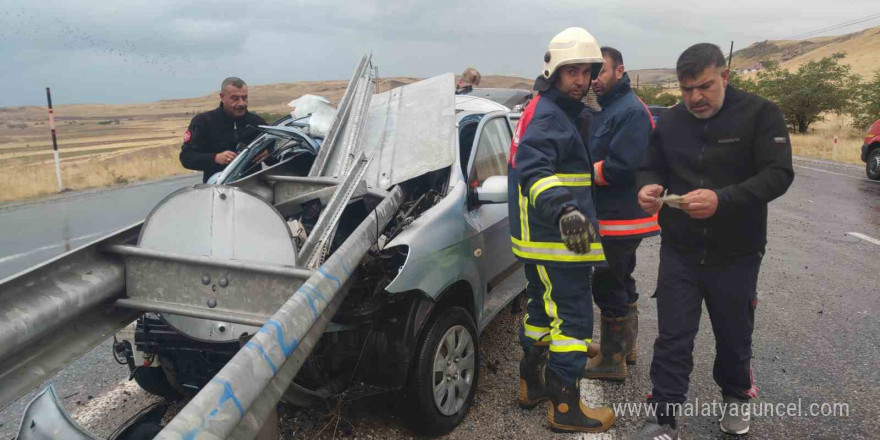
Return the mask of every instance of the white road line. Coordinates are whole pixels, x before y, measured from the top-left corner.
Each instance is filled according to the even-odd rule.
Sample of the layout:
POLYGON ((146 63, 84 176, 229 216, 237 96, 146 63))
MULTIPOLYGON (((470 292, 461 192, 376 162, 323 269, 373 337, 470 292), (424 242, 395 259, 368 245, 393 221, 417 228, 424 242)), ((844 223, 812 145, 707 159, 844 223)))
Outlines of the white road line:
POLYGON ((792 166, 802 168, 824 173, 841 176, 862 181, 880 184, 880 181, 876 181, 865 178, 855 177, 857 176, 852 176, 847 174, 830 171, 817 168, 795 164, 792 166))
POLYGON ((852 232, 848 232, 847 234, 861 239, 877 245, 880 245, 880 240, 876 239, 860 233, 852 232))
MULTIPOLYGON (((0 257, 0 264, 4 263, 31 255, 40 252, 56 248, 65 246, 65 243, 62 242, 35 248, 28 251, 2 257, 0 257)), ((67 240, 70 243, 77 241, 95 237, 109 233, 106 231, 97 233, 84 235, 67 240)))

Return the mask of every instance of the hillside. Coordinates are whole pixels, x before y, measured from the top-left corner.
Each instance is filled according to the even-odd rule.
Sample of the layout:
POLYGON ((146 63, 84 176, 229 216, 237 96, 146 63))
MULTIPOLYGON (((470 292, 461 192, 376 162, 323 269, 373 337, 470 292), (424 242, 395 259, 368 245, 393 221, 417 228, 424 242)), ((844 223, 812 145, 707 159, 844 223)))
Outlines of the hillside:
POLYGON ((871 77, 876 71, 880 70, 880 27, 874 27, 857 32, 839 36, 820 37, 803 40, 767 40, 753 44, 744 49, 734 52, 732 67, 736 69, 752 66, 763 60, 772 60, 781 62, 781 67, 791 70, 797 69, 801 64, 828 56, 838 52, 847 54, 842 62, 852 66, 852 72, 861 75, 865 79, 871 77))

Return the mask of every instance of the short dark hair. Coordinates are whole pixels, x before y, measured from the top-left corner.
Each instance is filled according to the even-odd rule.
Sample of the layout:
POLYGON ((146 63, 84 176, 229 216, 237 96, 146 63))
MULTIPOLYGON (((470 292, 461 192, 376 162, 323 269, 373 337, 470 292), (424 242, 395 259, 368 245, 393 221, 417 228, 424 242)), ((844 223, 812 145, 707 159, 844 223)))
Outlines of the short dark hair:
POLYGON ((704 71, 707 67, 725 67, 726 63, 725 58, 721 50, 717 45, 709 43, 699 43, 690 47, 683 52, 678 59, 676 67, 677 76, 679 80, 686 79, 695 78, 704 71))
POLYGON ((622 55, 620 51, 614 48, 608 46, 604 46, 600 49, 603 57, 607 57, 611 59, 613 63, 613 68, 617 68, 618 66, 623 65, 623 60, 622 55))
POLYGON ((241 78, 235 77, 229 77, 224 79, 221 85, 221 92, 225 91, 225 87, 231 85, 236 88, 241 88, 247 85, 241 78))

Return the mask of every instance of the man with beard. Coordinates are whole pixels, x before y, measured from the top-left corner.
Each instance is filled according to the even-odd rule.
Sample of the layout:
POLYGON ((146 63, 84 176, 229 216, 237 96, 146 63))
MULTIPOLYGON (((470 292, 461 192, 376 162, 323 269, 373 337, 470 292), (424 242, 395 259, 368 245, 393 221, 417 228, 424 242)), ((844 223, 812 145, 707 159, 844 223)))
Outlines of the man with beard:
POLYGON ((651 114, 631 89, 630 80, 625 70, 622 54, 612 47, 601 47, 604 62, 602 70, 592 84, 602 110, 591 118, 589 149, 593 165, 600 233, 608 267, 596 269, 593 279, 594 300, 601 311, 601 343, 597 350, 598 354, 588 362, 585 378, 624 381, 628 373, 627 364, 634 364, 637 356, 636 343, 638 324, 637 294, 633 274, 636 264, 636 251, 642 239, 658 235, 660 231, 656 215, 649 215, 639 207, 637 199, 636 171, 645 157, 653 124, 651 114))
POLYGON ((729 71, 720 48, 704 42, 688 48, 679 57, 676 68, 683 101, 661 116, 653 133, 646 161, 639 171, 639 204, 649 214, 659 213, 662 240, 656 293, 659 334, 655 341, 651 375, 653 390, 647 402, 656 408, 656 417, 649 416, 640 432, 630 438, 640 440, 678 437, 677 415, 686 399, 693 362, 693 349, 704 299, 715 337, 714 379, 721 389, 724 411, 720 423, 723 433, 746 434, 750 426, 748 402, 758 395, 750 366, 759 269, 765 250, 767 234, 767 204, 786 192, 793 180, 792 155, 788 132, 782 113, 776 105, 764 99, 728 86, 729 71))
POLYGON ((513 253, 524 263, 529 301, 520 336, 524 354, 520 367, 519 405, 524 408, 532 408, 549 399, 548 421, 551 430, 597 432, 608 430, 617 419, 611 408, 589 408, 580 400, 579 380, 583 375, 593 328, 590 275, 594 266, 604 266, 605 259, 597 231, 597 222, 592 193, 592 162, 577 127, 576 119, 585 108, 581 102, 603 61, 600 48, 594 37, 582 28, 567 28, 552 39, 545 54, 542 72, 534 87, 539 93, 525 108, 517 125, 511 145, 508 181, 508 203, 513 253))
POLYGON ((237 145, 250 143, 260 132, 253 127, 267 124, 262 117, 248 111, 248 91, 246 83, 239 78, 229 77, 222 82, 219 96, 221 100, 219 107, 211 111, 198 114, 192 120, 184 136, 184 141, 179 158, 183 166, 188 169, 203 171, 203 182, 207 182, 212 175, 223 170, 237 155, 237 145))

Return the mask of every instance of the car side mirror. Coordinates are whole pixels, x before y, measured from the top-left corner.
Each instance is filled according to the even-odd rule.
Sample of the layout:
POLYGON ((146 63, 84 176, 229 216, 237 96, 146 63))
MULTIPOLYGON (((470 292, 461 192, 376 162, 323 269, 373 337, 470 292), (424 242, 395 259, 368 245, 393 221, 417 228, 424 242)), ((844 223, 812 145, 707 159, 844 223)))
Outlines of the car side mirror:
POLYGON ((493 176, 488 178, 479 186, 475 190, 476 198, 479 203, 507 203, 508 199, 508 185, 507 176, 493 176))

